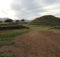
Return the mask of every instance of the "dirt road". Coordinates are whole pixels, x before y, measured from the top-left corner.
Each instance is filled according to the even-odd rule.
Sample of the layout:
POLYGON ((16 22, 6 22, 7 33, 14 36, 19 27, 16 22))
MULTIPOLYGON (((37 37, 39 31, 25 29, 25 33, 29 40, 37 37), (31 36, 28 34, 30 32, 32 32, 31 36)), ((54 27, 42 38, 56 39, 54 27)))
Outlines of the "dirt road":
MULTIPOLYGON (((9 47, 10 51, 8 51, 13 53, 18 57, 60 57, 60 33, 55 33, 51 31, 38 31, 32 30, 34 31, 30 31, 30 32, 20 36, 16 36, 15 39, 16 39, 16 43, 14 47, 9 47)), ((6 51, 6 48, 5 49, 6 51)))

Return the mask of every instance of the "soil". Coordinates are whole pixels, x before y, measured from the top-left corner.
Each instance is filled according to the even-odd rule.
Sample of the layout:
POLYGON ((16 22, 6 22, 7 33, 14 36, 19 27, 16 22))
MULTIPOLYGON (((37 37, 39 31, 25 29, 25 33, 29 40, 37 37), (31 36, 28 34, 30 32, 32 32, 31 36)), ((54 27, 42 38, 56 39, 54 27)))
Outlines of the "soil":
POLYGON ((60 33, 56 33, 52 31, 41 31, 31 30, 31 31, 23 35, 20 35, 15 37, 16 41, 16 44, 14 46, 10 46, 0 47, 0 52, 12 53, 16 55, 16 57, 60 57, 60 33))

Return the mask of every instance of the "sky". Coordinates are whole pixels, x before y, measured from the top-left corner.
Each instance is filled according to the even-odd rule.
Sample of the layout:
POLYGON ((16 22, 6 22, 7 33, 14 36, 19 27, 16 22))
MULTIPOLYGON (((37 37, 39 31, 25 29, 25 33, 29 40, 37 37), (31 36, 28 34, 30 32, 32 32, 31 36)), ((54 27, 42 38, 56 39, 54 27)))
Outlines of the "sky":
POLYGON ((0 0, 0 18, 6 18, 19 19, 25 19, 32 20, 38 17, 45 15, 53 15, 59 17, 60 17, 60 0, 0 0))

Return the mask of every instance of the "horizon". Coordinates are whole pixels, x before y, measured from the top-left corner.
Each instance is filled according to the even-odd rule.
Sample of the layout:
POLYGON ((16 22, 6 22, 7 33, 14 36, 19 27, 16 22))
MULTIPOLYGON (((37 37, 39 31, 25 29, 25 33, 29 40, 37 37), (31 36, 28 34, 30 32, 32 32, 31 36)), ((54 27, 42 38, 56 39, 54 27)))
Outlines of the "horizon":
POLYGON ((60 17, 60 0, 0 0, 0 18, 10 18, 15 20, 16 19, 21 19, 32 20, 38 17, 46 15, 53 15, 57 17, 60 17))
MULTIPOLYGON (((44 16, 40 16, 33 19, 26 19, 22 18, 26 21, 33 21, 35 19, 46 16, 52 16, 56 17, 57 16, 51 15, 42 15, 44 16)), ((14 19, 7 17, 9 18, 5 17, 4 18, 0 18, 0 21, 4 21, 8 19, 12 19, 14 21, 19 20, 23 20, 21 19, 14 19)), ((56 18, 60 18, 60 17, 58 17, 56 18)))

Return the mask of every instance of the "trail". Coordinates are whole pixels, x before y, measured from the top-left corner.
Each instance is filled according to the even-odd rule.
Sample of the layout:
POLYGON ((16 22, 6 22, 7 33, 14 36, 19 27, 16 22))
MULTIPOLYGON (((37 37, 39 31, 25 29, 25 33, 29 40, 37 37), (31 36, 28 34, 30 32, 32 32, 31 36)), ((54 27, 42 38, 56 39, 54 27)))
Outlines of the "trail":
POLYGON ((20 35, 15 37, 16 41, 16 43, 14 47, 8 47, 10 48, 10 52, 14 53, 17 57, 60 57, 60 34, 59 33, 55 33, 51 31, 37 31, 34 30, 30 31, 30 32, 23 35, 20 35))
POLYGON ((23 57, 60 57, 60 34, 55 33, 51 31, 52 32, 46 31, 48 32, 44 31, 30 31, 30 32, 26 34, 21 36, 17 36, 16 39, 16 47, 20 47, 19 48, 15 49, 14 53, 15 51, 19 56, 20 57, 20 56, 23 57))

